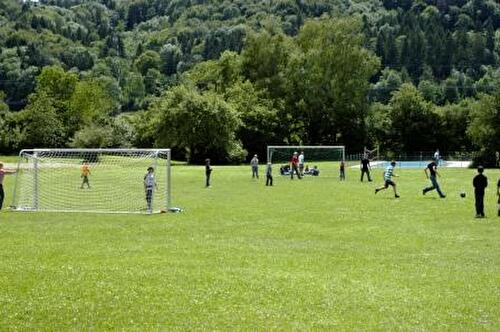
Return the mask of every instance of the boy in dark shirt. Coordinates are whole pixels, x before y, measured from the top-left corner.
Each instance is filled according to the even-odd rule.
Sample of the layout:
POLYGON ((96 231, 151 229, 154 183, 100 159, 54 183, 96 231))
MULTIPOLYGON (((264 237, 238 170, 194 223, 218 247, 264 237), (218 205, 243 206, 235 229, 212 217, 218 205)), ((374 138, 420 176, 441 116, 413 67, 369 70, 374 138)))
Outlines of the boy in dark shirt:
POLYGON ((370 162, 367 156, 365 155, 361 161, 361 182, 363 182, 364 175, 366 172, 368 179, 369 183, 370 182, 372 181, 370 175, 370 168, 371 170, 370 162))
POLYGON ((341 181, 345 181, 345 164, 344 160, 341 160, 340 162, 339 177, 341 181))
POLYGON ((271 162, 268 162, 266 168, 266 186, 273 186, 272 168, 272 166, 271 162))
POLYGON ((476 218, 485 218, 484 209, 484 200, 485 188, 488 186, 487 177, 483 175, 484 170, 483 166, 478 166, 478 174, 474 177, 473 181, 473 185, 475 189, 475 200, 476 214, 476 218))
POLYGON ((210 159, 207 158, 205 161, 205 166, 206 184, 206 188, 209 188, 210 186, 210 177, 212 170, 212 168, 210 164, 210 159))
POLYGON ((427 178, 430 179, 432 185, 423 189, 423 193, 424 195, 429 191, 436 190, 441 198, 445 198, 445 194, 441 191, 440 187, 437 181, 437 176, 441 176, 440 175, 437 170, 437 165, 435 161, 431 161, 424 170, 427 178))

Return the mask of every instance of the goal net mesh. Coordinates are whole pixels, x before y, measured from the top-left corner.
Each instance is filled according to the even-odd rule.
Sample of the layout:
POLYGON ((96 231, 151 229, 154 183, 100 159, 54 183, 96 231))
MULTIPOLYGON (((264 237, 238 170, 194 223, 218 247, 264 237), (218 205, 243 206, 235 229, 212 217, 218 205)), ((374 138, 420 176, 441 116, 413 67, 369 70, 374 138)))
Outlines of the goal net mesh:
POLYGON ((116 213, 153 213, 168 209, 169 205, 170 150, 91 150, 49 149, 47 150, 23 150, 20 154, 11 209, 19 211, 57 211, 80 212, 116 213), (149 167, 153 168, 153 179, 157 186, 150 191, 148 199, 145 176, 149 167))
POLYGON ((315 165, 320 172, 320 176, 338 176, 340 162, 345 156, 345 150, 344 146, 268 146, 267 153, 268 162, 270 162, 277 167, 288 166, 294 152, 299 153, 304 152, 304 168, 312 169, 315 165))

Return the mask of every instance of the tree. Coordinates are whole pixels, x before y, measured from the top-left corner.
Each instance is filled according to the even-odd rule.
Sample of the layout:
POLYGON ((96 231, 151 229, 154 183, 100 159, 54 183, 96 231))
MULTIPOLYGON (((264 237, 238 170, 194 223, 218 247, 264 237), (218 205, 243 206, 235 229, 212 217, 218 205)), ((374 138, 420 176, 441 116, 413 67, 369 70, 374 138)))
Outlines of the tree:
POLYGON ((163 77, 159 71, 153 68, 148 70, 144 78, 145 93, 150 94, 157 94, 159 88, 163 77))
POLYGON ((294 73, 286 71, 296 89, 289 90, 289 96, 293 98, 295 104, 288 106, 298 110, 303 109, 305 127, 309 136, 307 141, 313 144, 325 143, 346 144, 355 150, 363 146, 365 135, 364 121, 368 108, 367 98, 369 87, 369 80, 377 71, 380 65, 380 60, 371 52, 363 48, 364 38, 361 33, 362 21, 350 19, 333 20, 327 19, 314 21, 308 21, 299 32, 297 43, 303 56, 297 58, 303 63, 298 69, 291 65, 286 69, 293 69, 294 73))
POLYGON ((161 68, 162 72, 166 75, 171 75, 177 73, 177 67, 182 58, 182 51, 178 46, 170 44, 166 44, 161 50, 160 54, 161 58, 161 68))
POLYGON ((243 70, 243 75, 256 85, 260 89, 267 90, 274 98, 280 98, 285 94, 283 90, 285 82, 283 73, 288 61, 288 56, 293 46, 291 39, 285 36, 280 32, 266 30, 258 34, 250 34, 247 38, 246 45, 242 52, 243 70))
POLYGON ((71 136, 81 128, 85 127, 104 119, 108 117, 113 110, 113 104, 112 100, 101 85, 97 82, 92 80, 86 80, 77 83, 75 90, 70 100, 67 115, 65 116, 67 132, 71 136))
POLYGON ((17 119, 16 114, 9 111, 9 107, 4 101, 6 94, 2 91, 0 91, 0 154, 9 154, 17 150, 22 140, 22 134, 19 127, 17 123, 17 119))
POLYGON ((378 102, 371 104, 369 111, 365 120, 367 129, 367 141, 371 143, 374 146, 379 146, 384 151, 394 151, 395 147, 392 136, 392 131, 391 110, 390 106, 378 102))
POLYGON ((102 127, 95 124, 90 124, 92 125, 87 126, 76 132, 69 145, 75 148, 106 148, 111 146, 112 139, 112 133, 109 127, 102 127))
POLYGON ((23 145, 33 147, 61 147, 65 145, 65 136, 64 126, 59 117, 54 102, 53 98, 44 91, 40 91, 30 97, 29 103, 25 110, 22 111, 20 115, 24 130, 24 138, 23 145))
POLYGON ((419 91, 425 99, 426 100, 435 104, 440 104, 442 99, 442 92, 439 85, 434 82, 435 81, 429 80, 421 80, 418 86, 419 91))
POLYGON ((484 165, 484 166, 493 165, 495 151, 500 151, 500 92, 498 92, 494 95, 489 95, 481 94, 477 103, 473 104, 471 108, 471 122, 467 132, 472 141, 479 149, 481 153, 480 160, 484 165))
POLYGON ((439 148, 443 151, 472 151, 473 146, 469 136, 467 134, 467 129, 470 123, 470 109, 475 102, 471 99, 467 99, 457 104, 449 104, 442 107, 436 108, 436 113, 438 114, 440 123, 440 130, 436 134, 439 140, 440 144, 439 148))
POLYGON ((60 56, 61 60, 65 63, 68 68, 76 67, 80 70, 87 70, 92 68, 94 64, 94 60, 92 56, 88 50, 83 47, 77 47, 69 50, 63 51, 60 56))
POLYGON ((236 131, 237 138, 241 140, 244 148, 249 151, 263 155, 266 153, 266 146, 274 142, 280 142, 279 127, 280 120, 278 116, 279 110, 274 108, 272 100, 267 99, 262 92, 257 90, 253 84, 247 80, 244 82, 239 81, 232 85, 225 93, 226 99, 234 108, 241 122, 241 126, 236 131))
POLYGON ((161 62, 160 56, 157 52, 150 50, 148 50, 139 56, 135 61, 135 65, 138 71, 144 76, 145 76, 148 71, 148 70, 153 69, 159 70, 160 68, 160 60, 161 62))
POLYGON ((393 151, 403 152, 429 151, 434 149, 439 145, 435 133, 439 131, 439 120, 437 115, 432 111, 432 104, 426 102, 422 96, 414 86, 410 84, 403 84, 399 90, 395 92, 389 104, 391 108, 390 114, 391 126, 391 137, 394 144, 393 151))
POLYGON ((399 89, 399 87, 403 84, 403 80, 400 73, 398 71, 386 68, 382 71, 382 75, 377 83, 372 87, 371 92, 371 96, 373 100, 384 103, 388 103, 390 99, 393 92, 399 89))
POLYGON ((67 109, 69 100, 74 92, 78 79, 77 75, 75 73, 67 72, 60 66, 49 66, 43 68, 41 73, 37 78, 37 84, 35 92, 37 94, 45 94, 47 98, 51 98, 53 105, 58 113, 64 113, 67 109))
POLYGON ((240 162, 246 155, 241 147, 241 143, 235 139, 235 131, 240 124, 234 109, 219 96, 211 92, 200 93, 191 87, 182 85, 173 88, 164 94, 159 100, 150 107, 145 120, 152 122, 152 134, 155 139, 155 146, 166 146, 185 151, 188 162, 201 162, 207 157, 220 162, 240 162))

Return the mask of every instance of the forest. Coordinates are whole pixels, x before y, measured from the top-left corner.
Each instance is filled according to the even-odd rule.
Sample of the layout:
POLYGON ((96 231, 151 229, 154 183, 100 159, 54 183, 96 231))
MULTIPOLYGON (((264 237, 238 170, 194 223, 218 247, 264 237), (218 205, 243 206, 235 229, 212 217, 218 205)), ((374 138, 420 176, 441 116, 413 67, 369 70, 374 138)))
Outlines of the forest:
POLYGON ((379 146, 387 155, 439 149, 444 152, 476 152, 478 160, 486 164, 493 162, 494 152, 500 149, 500 2, 492 0, 136 0, 0 0, 0 154, 14 154, 23 148, 52 147, 172 147, 176 159, 197 163, 208 157, 219 163, 240 163, 255 153, 263 154, 267 145, 345 145, 348 153, 359 153, 364 146, 379 146))

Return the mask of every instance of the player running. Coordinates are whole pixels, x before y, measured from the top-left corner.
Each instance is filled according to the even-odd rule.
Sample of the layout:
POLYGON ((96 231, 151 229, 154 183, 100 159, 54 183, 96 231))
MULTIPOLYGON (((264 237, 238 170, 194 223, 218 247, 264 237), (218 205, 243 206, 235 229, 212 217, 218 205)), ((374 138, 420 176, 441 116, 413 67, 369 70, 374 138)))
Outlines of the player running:
POLYGON ((437 165, 436 161, 431 161, 424 170, 425 173, 427 178, 430 179, 432 186, 427 187, 423 189, 422 193, 423 193, 424 196, 428 191, 436 190, 441 198, 446 198, 445 194, 441 191, 440 187, 437 181, 437 176, 441 176, 440 175, 437 170, 438 165, 437 165))
POLYGON ((375 193, 376 195, 379 191, 387 189, 390 184, 393 187, 395 198, 399 198, 400 197, 397 193, 396 188, 396 183, 392 181, 392 177, 399 177, 398 175, 394 174, 394 169, 396 165, 396 163, 393 159, 390 164, 386 169, 384 173, 384 180, 385 182, 383 187, 377 188, 375 189, 375 193))

